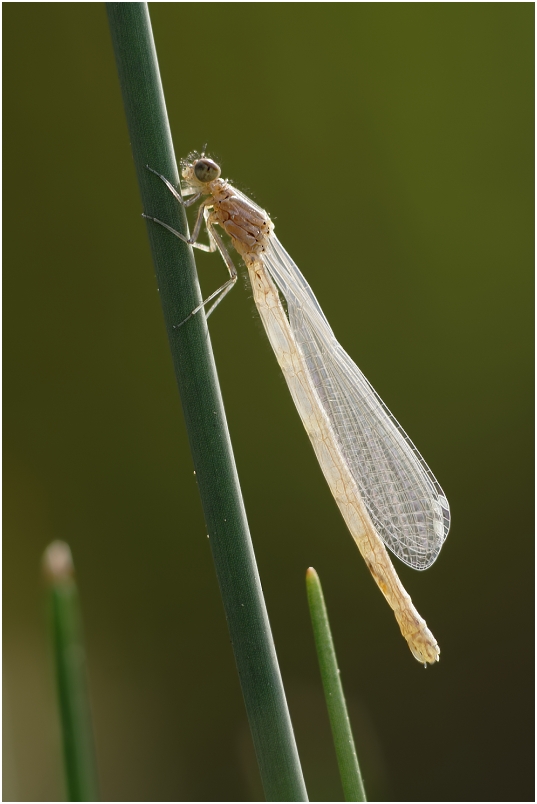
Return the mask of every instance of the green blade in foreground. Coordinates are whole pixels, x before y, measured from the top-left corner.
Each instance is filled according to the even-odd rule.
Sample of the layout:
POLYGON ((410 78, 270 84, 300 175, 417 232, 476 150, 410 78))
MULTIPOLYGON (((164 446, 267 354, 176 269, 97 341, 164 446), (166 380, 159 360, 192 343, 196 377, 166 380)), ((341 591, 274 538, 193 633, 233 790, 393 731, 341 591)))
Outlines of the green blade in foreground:
MULTIPOLYGON (((268 801, 304 801, 308 800, 245 512, 204 312, 200 311, 185 326, 175 327, 202 301, 191 247, 151 221, 146 221, 161 302, 211 548, 264 790, 268 801)), ((147 3, 106 3, 134 162, 141 191, 142 210, 164 221, 180 232, 187 232, 186 214, 159 178, 146 169, 147 164, 177 184, 178 174, 147 3)), ((195 64, 176 85, 176 91, 183 95, 196 77, 195 64)), ((184 139, 189 140, 189 109, 184 116, 184 139)), ((197 35, 191 31, 177 29, 176 37, 197 35)), ((176 513, 178 539, 180 532, 180 513, 176 513)))
POLYGON ((326 608, 319 576, 313 568, 309 568, 306 574, 306 581, 308 601, 322 680, 342 784, 346 801, 367 801, 366 797, 347 710, 326 608))
POLYGON ((98 783, 87 679, 85 655, 78 595, 70 549, 66 543, 56 540, 47 547, 43 559, 43 570, 48 583, 51 614, 52 637, 62 734, 68 801, 98 801, 98 783))

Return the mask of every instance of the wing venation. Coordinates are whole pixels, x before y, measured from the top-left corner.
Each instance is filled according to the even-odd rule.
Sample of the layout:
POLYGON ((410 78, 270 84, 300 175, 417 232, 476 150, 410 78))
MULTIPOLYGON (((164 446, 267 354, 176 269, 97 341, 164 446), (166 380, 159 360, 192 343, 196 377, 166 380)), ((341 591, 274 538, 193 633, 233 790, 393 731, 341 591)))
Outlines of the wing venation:
POLYGON ((303 353, 322 405, 330 420, 342 452, 357 483, 370 516, 385 545, 406 564, 416 569, 426 569, 434 562, 449 531, 450 519, 449 504, 440 486, 419 452, 357 366, 337 341, 308 283, 276 237, 272 233, 263 260, 286 302, 290 324, 298 345, 303 353))

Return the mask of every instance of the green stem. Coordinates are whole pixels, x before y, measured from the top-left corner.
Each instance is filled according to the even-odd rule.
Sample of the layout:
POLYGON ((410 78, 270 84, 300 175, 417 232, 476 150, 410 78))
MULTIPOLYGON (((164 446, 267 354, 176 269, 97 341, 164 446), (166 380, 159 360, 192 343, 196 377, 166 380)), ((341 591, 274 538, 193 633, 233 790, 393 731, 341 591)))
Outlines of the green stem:
POLYGON ((307 595, 322 680, 342 784, 346 801, 366 801, 366 797, 346 705, 326 608, 319 576, 313 568, 309 568, 306 574, 307 595))
POLYGON ((98 783, 94 748, 81 619, 78 596, 70 550, 65 542, 55 541, 48 546, 43 559, 43 568, 49 587, 52 628, 52 635, 63 742, 65 770, 69 801, 96 801, 98 797, 98 783))
MULTIPOLYGON (((307 797, 244 508, 205 318, 201 311, 180 329, 174 329, 201 301, 192 249, 161 227, 149 221, 147 227, 166 326, 211 547, 247 712, 266 797, 272 801, 306 801, 307 797)), ((149 165, 177 184, 178 176, 147 5, 143 3, 106 3, 133 154, 140 187, 144 211, 162 220, 181 232, 187 232, 185 212, 159 179, 145 167, 149 165)))

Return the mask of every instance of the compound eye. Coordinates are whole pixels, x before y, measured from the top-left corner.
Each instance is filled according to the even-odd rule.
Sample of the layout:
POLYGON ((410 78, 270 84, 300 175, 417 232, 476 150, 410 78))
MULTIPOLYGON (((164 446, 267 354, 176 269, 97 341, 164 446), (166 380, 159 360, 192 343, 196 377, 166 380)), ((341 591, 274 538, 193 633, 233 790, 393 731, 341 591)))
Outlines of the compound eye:
POLYGON ((199 181, 205 183, 211 182, 219 177, 221 172, 220 167, 213 160, 206 158, 198 159, 194 166, 194 174, 199 181))

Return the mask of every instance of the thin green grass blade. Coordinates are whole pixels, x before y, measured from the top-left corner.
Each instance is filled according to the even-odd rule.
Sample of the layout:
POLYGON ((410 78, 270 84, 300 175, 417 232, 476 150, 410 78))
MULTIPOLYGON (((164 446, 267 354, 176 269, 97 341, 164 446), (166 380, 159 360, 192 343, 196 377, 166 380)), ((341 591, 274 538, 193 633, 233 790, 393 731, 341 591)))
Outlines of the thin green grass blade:
MULTIPOLYGON (((308 801, 248 527, 204 313, 197 313, 185 326, 175 329, 201 301, 192 249, 161 227, 148 220, 147 226, 159 292, 212 552, 265 794, 269 801, 308 801)), ((183 210, 157 176, 146 169, 147 164, 177 184, 178 175, 147 4, 143 3, 106 3, 134 161, 142 197, 143 211, 164 221, 182 233, 187 231, 186 217, 183 210)), ((195 78, 195 65, 177 86, 182 94, 195 78)), ((177 40, 193 32, 177 30, 177 40)), ((176 530, 180 532, 180 511, 176 530)))
POLYGON ((346 801, 367 801, 366 797, 345 700, 326 608, 319 576, 313 568, 308 568, 306 576, 307 595, 321 675, 342 784, 346 801))
POLYGON ((70 549, 64 542, 56 541, 47 546, 43 559, 43 569, 47 581, 51 615, 51 629, 64 753, 64 763, 68 797, 70 801, 98 801, 98 783, 91 717, 81 617, 78 595, 70 549))

